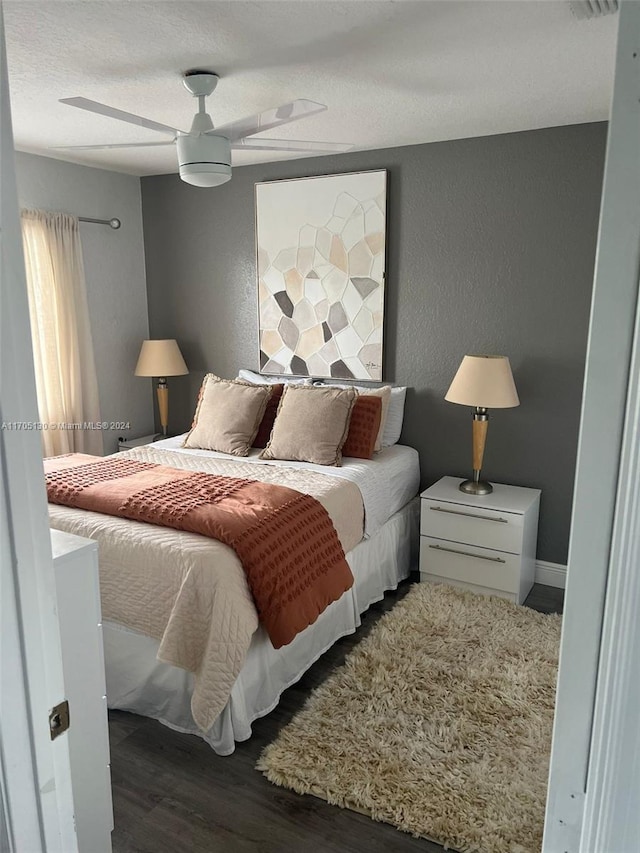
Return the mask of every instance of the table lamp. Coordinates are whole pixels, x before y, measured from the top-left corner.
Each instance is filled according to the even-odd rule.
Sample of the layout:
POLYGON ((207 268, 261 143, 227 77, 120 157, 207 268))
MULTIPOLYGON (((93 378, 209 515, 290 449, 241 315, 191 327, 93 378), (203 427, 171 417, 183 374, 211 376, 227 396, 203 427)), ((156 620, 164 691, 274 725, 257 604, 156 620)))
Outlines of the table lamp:
POLYGON ((472 407, 473 427, 473 479, 462 482, 459 487, 461 491, 474 495, 487 495, 493 491, 492 485, 480 478, 488 425, 488 408, 506 408, 518 406, 519 400, 512 374, 508 356, 465 355, 445 396, 447 401, 472 407))
POLYGON ((168 424, 168 390, 166 377, 188 374, 188 369, 175 339, 165 339, 161 340, 144 340, 135 370, 135 376, 158 377, 157 393, 160 421, 163 435, 167 436, 168 424))

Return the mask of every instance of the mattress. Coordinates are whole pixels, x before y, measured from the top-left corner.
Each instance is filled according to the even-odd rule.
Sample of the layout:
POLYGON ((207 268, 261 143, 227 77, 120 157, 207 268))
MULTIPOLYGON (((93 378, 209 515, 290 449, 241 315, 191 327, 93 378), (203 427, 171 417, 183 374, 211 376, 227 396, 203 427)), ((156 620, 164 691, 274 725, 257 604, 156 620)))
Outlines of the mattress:
MULTIPOLYGON (((372 460, 343 457, 342 467, 324 466, 310 463, 278 460, 263 460, 259 458, 260 450, 253 449, 248 457, 242 457, 240 461, 258 465, 273 465, 307 470, 330 476, 343 478, 356 484, 361 492, 365 511, 364 530, 365 537, 371 537, 393 515, 418 493, 420 477, 418 452, 413 448, 397 444, 376 453, 372 460)), ((167 450, 194 456, 229 459, 228 454, 197 449, 188 449, 181 446, 185 439, 186 434, 154 442, 154 449, 167 450)))

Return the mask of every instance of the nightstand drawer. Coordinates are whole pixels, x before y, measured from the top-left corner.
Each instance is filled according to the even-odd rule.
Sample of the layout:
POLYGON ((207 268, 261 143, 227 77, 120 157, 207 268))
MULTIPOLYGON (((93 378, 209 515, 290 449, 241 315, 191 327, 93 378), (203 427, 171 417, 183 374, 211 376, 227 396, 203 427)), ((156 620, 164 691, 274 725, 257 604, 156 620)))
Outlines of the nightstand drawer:
POLYGON ((421 536, 420 553, 420 573, 438 576, 445 581, 449 579, 461 582, 511 593, 517 595, 520 589, 520 571, 521 561, 518 555, 421 536))
POLYGON ((493 510, 472 506, 427 499, 423 499, 421 509, 421 534, 458 543, 471 543, 475 546, 520 554, 522 550, 524 516, 520 514, 493 510))

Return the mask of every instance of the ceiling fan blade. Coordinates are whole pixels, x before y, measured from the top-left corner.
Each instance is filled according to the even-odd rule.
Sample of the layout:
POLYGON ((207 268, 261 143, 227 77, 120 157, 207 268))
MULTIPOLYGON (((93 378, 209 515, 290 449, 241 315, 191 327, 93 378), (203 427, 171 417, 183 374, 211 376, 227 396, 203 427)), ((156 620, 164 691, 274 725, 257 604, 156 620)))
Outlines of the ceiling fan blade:
POLYGON ((242 138, 271 129, 296 120, 325 111, 328 106, 305 99, 299 99, 267 111, 236 121, 215 129, 213 133, 224 135, 233 143, 242 138))
POLYGON ((60 99, 60 103, 62 103, 132 124, 152 130, 175 135, 178 131, 173 128, 133 114, 81 97, 73 97, 75 98, 60 99))
POLYGON ((247 139, 243 138, 232 143, 230 147, 234 150, 275 150, 308 152, 306 151, 327 152, 343 152, 349 150, 354 146, 350 143, 343 143, 289 140, 261 138, 255 139, 247 139))
POLYGON ((58 146, 51 147, 51 150, 91 150, 141 148, 173 145, 176 140, 166 140, 166 141, 139 143, 124 143, 110 144, 88 145, 58 146))

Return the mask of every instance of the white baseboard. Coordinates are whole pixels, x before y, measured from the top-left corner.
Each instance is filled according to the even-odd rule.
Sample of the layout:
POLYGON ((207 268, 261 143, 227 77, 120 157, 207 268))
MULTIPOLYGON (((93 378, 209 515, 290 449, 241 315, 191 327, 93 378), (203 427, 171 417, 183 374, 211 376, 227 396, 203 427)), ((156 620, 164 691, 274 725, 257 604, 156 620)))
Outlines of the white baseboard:
POLYGON ((535 568, 535 582, 541 584, 563 589, 566 587, 566 578, 567 566, 565 565, 542 561, 536 561, 535 568))

